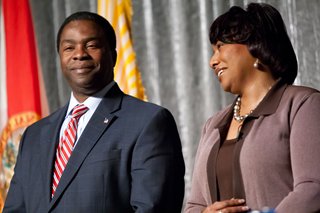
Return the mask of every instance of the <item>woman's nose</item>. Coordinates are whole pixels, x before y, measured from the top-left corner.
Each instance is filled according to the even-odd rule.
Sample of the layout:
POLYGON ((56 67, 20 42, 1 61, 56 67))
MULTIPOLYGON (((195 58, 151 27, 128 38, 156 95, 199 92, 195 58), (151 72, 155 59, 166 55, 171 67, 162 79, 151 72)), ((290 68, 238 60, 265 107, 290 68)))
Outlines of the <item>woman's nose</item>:
POLYGON ((210 59, 209 63, 210 67, 214 70, 219 63, 218 59, 217 58, 216 54, 213 54, 211 58, 210 59))

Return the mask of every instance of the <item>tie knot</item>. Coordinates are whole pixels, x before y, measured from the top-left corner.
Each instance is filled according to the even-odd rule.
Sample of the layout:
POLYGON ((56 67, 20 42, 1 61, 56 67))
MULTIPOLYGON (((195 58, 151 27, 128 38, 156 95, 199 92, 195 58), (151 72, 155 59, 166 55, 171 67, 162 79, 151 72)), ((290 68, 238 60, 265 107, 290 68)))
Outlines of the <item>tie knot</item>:
POLYGON ((88 110, 88 106, 87 108, 86 106, 82 104, 80 104, 76 105, 73 109, 72 114, 72 118, 74 118, 78 119, 88 110))

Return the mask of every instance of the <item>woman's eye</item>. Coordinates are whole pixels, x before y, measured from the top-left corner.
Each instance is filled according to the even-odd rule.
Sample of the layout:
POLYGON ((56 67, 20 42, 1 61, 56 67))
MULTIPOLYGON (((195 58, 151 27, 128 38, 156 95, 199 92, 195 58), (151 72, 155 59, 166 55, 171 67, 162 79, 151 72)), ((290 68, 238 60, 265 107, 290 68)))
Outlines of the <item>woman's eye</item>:
POLYGON ((220 49, 223 45, 224 44, 220 42, 218 43, 217 43, 216 47, 217 45, 217 49, 220 49))

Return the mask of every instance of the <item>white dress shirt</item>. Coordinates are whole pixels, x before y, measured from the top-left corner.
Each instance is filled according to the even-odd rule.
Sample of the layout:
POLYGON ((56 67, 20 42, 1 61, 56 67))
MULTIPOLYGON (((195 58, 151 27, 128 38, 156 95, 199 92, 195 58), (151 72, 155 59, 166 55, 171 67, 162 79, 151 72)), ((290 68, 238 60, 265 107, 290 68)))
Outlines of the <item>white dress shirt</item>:
POLYGON ((116 82, 112 81, 101 90, 92 96, 88 97, 83 103, 78 102, 76 98, 74 96, 72 91, 71 95, 67 112, 63 123, 60 130, 60 141, 65 129, 66 129, 71 118, 72 111, 75 106, 79 104, 84 104, 87 108, 88 106, 88 111, 83 115, 80 118, 78 124, 76 140, 74 147, 77 145, 78 140, 93 114, 102 100, 102 98, 110 89, 115 83, 116 82))

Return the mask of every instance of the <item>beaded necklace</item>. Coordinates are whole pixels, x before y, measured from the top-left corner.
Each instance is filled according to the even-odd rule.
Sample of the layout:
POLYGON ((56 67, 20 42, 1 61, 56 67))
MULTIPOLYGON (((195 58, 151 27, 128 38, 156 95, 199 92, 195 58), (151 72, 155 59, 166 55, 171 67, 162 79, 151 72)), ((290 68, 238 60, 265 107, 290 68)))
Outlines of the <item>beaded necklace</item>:
POLYGON ((239 96, 236 101, 235 105, 234 106, 234 112, 233 117, 237 122, 242 123, 253 111, 254 110, 250 110, 250 112, 244 115, 240 115, 241 98, 240 96, 239 96))

